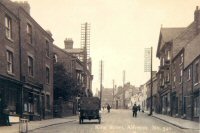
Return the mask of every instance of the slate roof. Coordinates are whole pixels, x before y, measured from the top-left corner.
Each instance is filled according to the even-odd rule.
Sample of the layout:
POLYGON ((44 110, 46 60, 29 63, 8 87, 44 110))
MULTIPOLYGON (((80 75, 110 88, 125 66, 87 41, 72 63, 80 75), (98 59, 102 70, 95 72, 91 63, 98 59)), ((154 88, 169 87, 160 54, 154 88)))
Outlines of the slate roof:
POLYGON ((199 55, 200 57, 200 34, 198 34, 192 41, 185 46, 184 59, 184 68, 185 68, 193 62, 191 61, 194 61, 199 55))
POLYGON ((185 28, 181 27, 179 28, 161 28, 160 30, 160 34, 157 50, 157 56, 158 56, 160 51, 165 44, 166 43, 171 41, 176 38, 179 34, 185 30, 185 28))
POLYGON ((72 49, 64 49, 65 51, 69 53, 74 54, 82 53, 83 51, 83 49, 79 48, 74 48, 72 49))
POLYGON ((173 40, 173 52, 172 50, 173 54, 173 57, 176 57, 177 55, 181 50, 183 48, 191 41, 195 38, 197 34, 196 33, 196 27, 194 22, 192 23, 180 34, 173 40))

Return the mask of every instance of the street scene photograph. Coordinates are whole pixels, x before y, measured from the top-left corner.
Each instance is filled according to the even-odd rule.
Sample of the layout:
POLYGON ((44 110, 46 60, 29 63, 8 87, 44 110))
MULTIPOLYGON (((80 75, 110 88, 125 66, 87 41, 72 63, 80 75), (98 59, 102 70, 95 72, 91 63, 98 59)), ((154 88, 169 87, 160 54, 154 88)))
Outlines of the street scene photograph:
POLYGON ((200 133, 200 0, 98 0, 0 0, 0 133, 200 133))

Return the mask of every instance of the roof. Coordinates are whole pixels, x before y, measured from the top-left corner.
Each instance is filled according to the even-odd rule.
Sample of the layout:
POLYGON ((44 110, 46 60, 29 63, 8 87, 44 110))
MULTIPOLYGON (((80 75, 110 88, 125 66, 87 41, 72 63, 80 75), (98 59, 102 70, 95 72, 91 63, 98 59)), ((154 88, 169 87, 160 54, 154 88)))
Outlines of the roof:
POLYGON ((185 28, 161 28, 162 37, 164 42, 168 42, 171 41, 177 37, 185 28))
POLYGON ((65 51, 69 53, 74 54, 82 53, 83 51, 83 49, 79 48, 74 48, 72 49, 64 49, 65 51))
POLYGON ((179 34, 185 30, 185 28, 181 27, 179 28, 162 28, 160 29, 160 33, 158 45, 157 50, 157 57, 159 56, 159 52, 163 47, 165 44, 171 41, 176 38, 179 34))
POLYGON ((192 41, 185 46, 184 61, 184 68, 185 68, 193 62, 191 61, 194 61, 200 54, 200 34, 198 34, 192 41))
POLYGON ((184 46, 185 46, 196 37, 196 27, 194 22, 192 23, 178 36, 173 40, 173 51, 172 51, 173 53, 173 57, 176 57, 177 55, 181 50, 184 46))

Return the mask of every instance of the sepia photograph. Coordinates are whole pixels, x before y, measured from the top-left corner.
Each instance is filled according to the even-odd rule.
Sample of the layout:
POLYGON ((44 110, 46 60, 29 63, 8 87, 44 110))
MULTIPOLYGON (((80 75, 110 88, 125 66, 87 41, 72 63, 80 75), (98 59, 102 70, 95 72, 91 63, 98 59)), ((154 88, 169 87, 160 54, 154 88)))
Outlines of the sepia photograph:
POLYGON ((200 0, 0 0, 0 133, 200 133, 200 0))

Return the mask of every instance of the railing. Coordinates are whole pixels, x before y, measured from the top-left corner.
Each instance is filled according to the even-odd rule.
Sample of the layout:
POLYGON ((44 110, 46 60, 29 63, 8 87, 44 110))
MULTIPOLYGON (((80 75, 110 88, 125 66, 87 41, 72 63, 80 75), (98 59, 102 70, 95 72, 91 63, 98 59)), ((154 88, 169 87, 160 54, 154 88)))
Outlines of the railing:
POLYGON ((19 133, 28 133, 28 119, 20 119, 19 122, 19 133))

